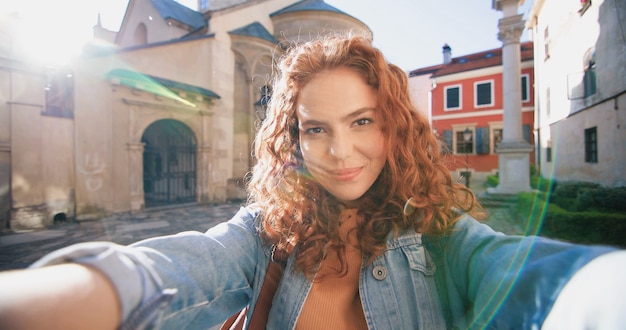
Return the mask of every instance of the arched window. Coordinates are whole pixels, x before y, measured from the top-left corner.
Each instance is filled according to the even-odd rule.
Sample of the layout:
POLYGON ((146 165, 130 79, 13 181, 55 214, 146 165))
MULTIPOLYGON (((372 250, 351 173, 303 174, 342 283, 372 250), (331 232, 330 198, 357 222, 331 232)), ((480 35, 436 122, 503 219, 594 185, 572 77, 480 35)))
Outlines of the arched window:
POLYGON ((584 93, 584 97, 587 97, 596 93, 596 84, 595 61, 595 48, 591 48, 585 53, 584 58, 584 75, 583 79, 584 93))
POLYGON ((144 23, 140 23, 137 27, 134 34, 134 45, 143 45, 147 43, 147 29, 145 24, 144 23))

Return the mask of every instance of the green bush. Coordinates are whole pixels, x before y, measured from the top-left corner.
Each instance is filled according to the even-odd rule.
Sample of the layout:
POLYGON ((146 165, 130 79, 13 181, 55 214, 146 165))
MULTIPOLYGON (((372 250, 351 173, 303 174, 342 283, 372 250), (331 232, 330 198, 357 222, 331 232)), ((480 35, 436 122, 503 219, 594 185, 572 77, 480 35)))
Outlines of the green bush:
POLYGON ((546 192, 527 192, 518 194, 518 203, 515 208, 520 212, 524 210, 530 210, 534 208, 543 208, 546 202, 547 196, 546 192))
POLYGON ((554 204, 550 204, 542 225, 541 231, 541 235, 578 243, 589 244, 602 244, 626 247, 626 215, 618 213, 604 213, 595 211, 579 212, 572 212, 565 210, 554 204))
POLYGON ((531 179, 533 177, 539 176, 536 174, 538 173, 537 168, 534 164, 531 164, 530 167, 530 175, 531 179))
POLYGON ((601 187, 599 184, 590 182, 560 182, 558 186, 554 189, 554 194, 560 197, 567 198, 577 198, 580 192, 584 190, 591 189, 596 189, 601 187))
POLYGON ((626 211, 626 205, 624 202, 626 199, 626 187, 606 188, 595 183, 583 182, 568 182, 560 183, 556 188, 550 198, 550 202, 556 204, 569 211, 598 211, 602 212, 613 211, 626 211))
POLYGON ((546 179, 540 176, 533 176, 535 177, 531 177, 531 187, 534 189, 544 192, 550 192, 554 191, 557 182, 550 179, 546 179))
POLYGON ((487 175, 487 180, 486 185, 489 187, 495 187, 498 185, 499 181, 499 177, 496 175, 489 175, 488 177, 487 175))
MULTIPOLYGON (((615 212, 585 211, 570 211, 553 203, 548 203, 547 198, 548 194, 541 192, 520 193, 514 210, 518 218, 526 220, 527 234, 535 234, 576 243, 587 244, 600 244, 626 247, 626 214, 615 212)), ((578 199, 570 198, 565 198, 561 200, 579 201, 578 199)))
POLYGON ((539 234, 544 216, 545 208, 547 204, 546 197, 546 193, 540 192, 527 192, 518 194, 518 198, 513 211, 515 215, 515 218, 520 219, 526 228, 526 234, 539 234))
POLYGON ((616 187, 612 188, 604 188, 598 191, 594 199, 600 209, 607 210, 611 210, 625 212, 626 210, 626 187, 616 187))

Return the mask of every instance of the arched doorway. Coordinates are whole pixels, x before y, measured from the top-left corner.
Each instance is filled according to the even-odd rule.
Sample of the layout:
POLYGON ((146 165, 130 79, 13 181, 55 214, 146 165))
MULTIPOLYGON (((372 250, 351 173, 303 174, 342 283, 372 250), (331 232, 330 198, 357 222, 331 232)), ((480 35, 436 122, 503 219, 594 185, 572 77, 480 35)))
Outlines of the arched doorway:
POLYGON ((145 130, 141 140, 145 144, 143 155, 143 174, 145 206, 149 207, 196 202, 196 140, 192 131, 184 124, 175 120, 165 119, 156 121, 145 130))

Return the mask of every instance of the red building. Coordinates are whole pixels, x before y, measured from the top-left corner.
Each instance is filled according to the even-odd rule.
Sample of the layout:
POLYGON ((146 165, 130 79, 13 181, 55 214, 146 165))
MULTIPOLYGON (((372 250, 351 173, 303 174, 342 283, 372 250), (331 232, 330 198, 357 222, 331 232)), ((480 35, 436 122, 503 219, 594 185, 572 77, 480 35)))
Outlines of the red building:
MULTIPOLYGON (((496 152, 497 145, 502 138, 503 122, 503 111, 502 52, 500 48, 453 58, 449 45, 443 46, 444 64, 417 69, 408 73, 414 102, 421 107, 420 111, 427 112, 434 131, 441 138, 444 150, 454 156, 449 157, 448 168, 462 176, 467 170, 473 174, 489 174, 498 172, 498 156, 496 152), (429 90, 429 93, 419 92, 429 90)), ((532 42, 520 43, 521 51, 521 91, 523 136, 533 146, 534 101, 533 84, 534 80, 533 49, 532 42)), ((530 160, 534 164, 534 154, 530 154, 530 160)))

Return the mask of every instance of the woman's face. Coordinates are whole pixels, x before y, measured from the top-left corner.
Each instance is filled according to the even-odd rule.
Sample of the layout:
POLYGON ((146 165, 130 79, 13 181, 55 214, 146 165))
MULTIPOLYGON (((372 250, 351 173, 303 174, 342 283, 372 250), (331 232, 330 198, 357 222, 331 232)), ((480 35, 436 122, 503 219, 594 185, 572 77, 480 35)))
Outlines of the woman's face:
POLYGON ((354 201, 363 195, 374 183, 386 162, 385 142, 377 107, 378 103, 376 90, 370 86, 355 72, 346 68, 338 68, 320 73, 301 89, 297 104, 296 112, 299 124, 299 140, 304 164, 316 182, 339 200, 345 202, 354 201))

